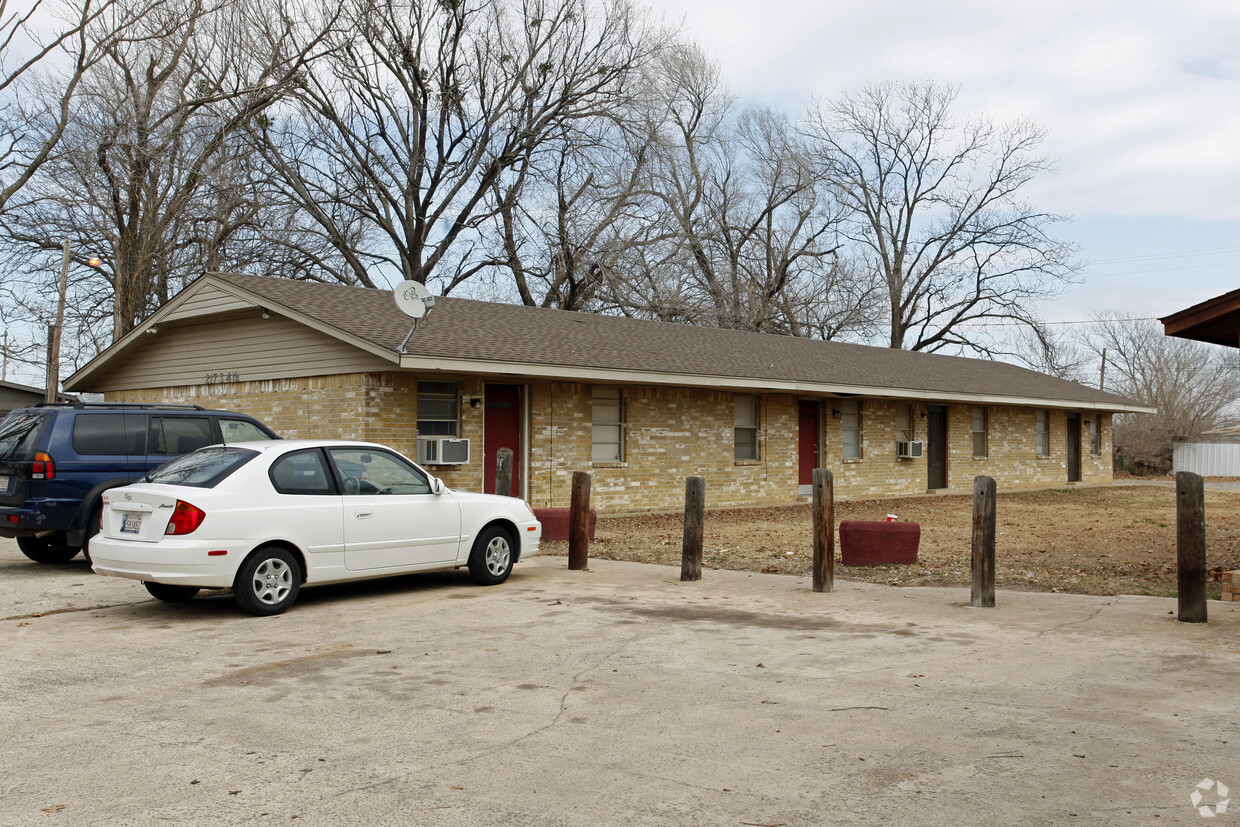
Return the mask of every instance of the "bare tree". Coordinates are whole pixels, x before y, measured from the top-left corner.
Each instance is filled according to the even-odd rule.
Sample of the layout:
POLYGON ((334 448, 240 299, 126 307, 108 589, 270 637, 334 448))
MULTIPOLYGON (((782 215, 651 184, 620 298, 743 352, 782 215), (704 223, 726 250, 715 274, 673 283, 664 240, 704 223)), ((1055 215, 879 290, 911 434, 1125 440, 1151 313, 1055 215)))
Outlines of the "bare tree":
POLYGON ((1033 325, 1032 300, 1054 295, 1073 276, 1075 247, 1052 237, 1051 228, 1063 218, 1028 206, 1021 198, 1031 180, 1052 170, 1049 160, 1037 153, 1046 133, 1026 120, 998 126, 981 117, 958 121, 952 115, 957 89, 929 82, 901 84, 885 83, 864 86, 834 102, 818 104, 804 128, 846 214, 842 227, 853 255, 867 261, 885 287, 890 347, 932 351, 948 347, 990 352, 975 323, 1001 319, 1033 325))
POLYGON ((754 108, 738 111, 721 83, 716 65, 691 46, 669 51, 663 62, 661 113, 644 194, 649 230, 639 256, 627 269, 633 278, 616 288, 615 301, 623 312, 703 325, 801 335, 833 336, 865 317, 858 312, 869 292, 838 262, 835 203, 812 164, 803 142, 780 112, 754 108))
POLYGON ((1091 355, 1078 337, 1062 331, 1053 331, 1047 324, 1035 323, 1017 328, 1006 344, 996 344, 1017 361, 1034 370, 1067 380, 1096 385, 1096 374, 1092 374, 1091 355))
POLYGON ((648 26, 626 0, 395 0, 344 0, 344 22, 331 57, 308 73, 294 114, 266 126, 258 138, 287 198, 304 210, 339 251, 339 266, 326 275, 343 282, 374 287, 376 271, 424 283, 434 275, 448 292, 494 262, 492 255, 472 256, 481 225, 495 215, 497 188, 511 197, 521 169, 546 141, 562 138, 578 122, 606 116, 623 101, 638 68, 661 46, 662 31, 648 26))
MULTIPOLYGON (((76 306, 88 326, 109 316, 111 337, 118 338, 194 276, 222 262, 227 240, 253 224, 264 201, 246 167, 250 151, 240 138, 245 126, 285 94, 317 51, 321 30, 310 30, 300 21, 314 16, 298 9, 283 8, 277 13, 258 13, 244 0, 160 0, 130 25, 128 38, 104 44, 106 58, 81 84, 71 123, 30 194, 7 218, 10 242, 38 250, 55 250, 63 238, 73 239, 75 250, 102 258, 103 267, 79 272, 94 283, 93 300, 76 306)), ((117 5, 112 12, 124 16, 128 10, 117 5)))
POLYGON ((135 36, 129 27, 147 8, 137 3, 120 12, 120 0, 85 0, 79 3, 37 0, 27 3, 0 0, 0 214, 10 200, 27 184, 57 146, 69 122, 73 98, 84 76, 116 43, 135 36), (54 76, 55 85, 35 81, 54 76))
POLYGON ((1116 312, 1097 315, 1087 338, 1089 348, 1099 357, 1105 347, 1107 355, 1107 389, 1158 408, 1157 414, 1126 414, 1115 417, 1114 444, 1128 463, 1164 472, 1171 468, 1174 443, 1235 422, 1240 394, 1240 372, 1236 371, 1234 350, 1164 335, 1157 322, 1126 319, 1116 312))
POLYGON ((589 310, 607 306, 612 286, 624 281, 624 263, 633 245, 639 243, 647 230, 639 219, 639 189, 649 157, 652 137, 643 119, 618 110, 614 115, 572 123, 494 183, 491 199, 495 211, 494 224, 477 251, 479 264, 492 264, 492 280, 499 294, 508 281, 523 304, 571 310, 589 310))

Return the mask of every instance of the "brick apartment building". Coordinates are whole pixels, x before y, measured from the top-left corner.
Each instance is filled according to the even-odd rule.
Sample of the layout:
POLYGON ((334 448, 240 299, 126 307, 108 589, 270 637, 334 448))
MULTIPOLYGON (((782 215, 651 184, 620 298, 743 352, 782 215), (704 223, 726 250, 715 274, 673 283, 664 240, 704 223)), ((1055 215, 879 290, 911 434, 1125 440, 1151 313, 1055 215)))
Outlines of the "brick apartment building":
POLYGON ((380 441, 415 457, 454 488, 493 491, 497 448, 514 449, 514 490, 536 507, 567 506, 573 471, 591 472, 593 505, 601 509, 675 508, 683 504, 685 476, 705 477, 708 505, 790 503, 807 493, 814 466, 833 470, 837 496, 848 498, 972 490, 974 476, 988 474, 1004 489, 1111 482, 1111 414, 1152 410, 1120 397, 1005 363, 863 346, 442 297, 414 331, 387 291, 216 272, 201 277, 66 382, 67 391, 103 393, 108 400, 189 403, 241 411, 261 418, 286 437, 336 437, 380 441))

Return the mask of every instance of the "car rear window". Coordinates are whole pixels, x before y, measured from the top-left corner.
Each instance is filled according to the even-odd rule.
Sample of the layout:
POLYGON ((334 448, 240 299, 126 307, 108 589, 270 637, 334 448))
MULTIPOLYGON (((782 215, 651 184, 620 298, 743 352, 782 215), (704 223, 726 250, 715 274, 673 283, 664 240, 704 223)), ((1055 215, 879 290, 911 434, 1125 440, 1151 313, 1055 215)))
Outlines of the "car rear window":
POLYGON ((212 488, 258 455, 257 451, 236 447, 220 446, 201 449, 169 461, 147 475, 146 482, 206 488, 212 488))
POLYGON ((43 411, 15 411, 8 414, 0 423, 0 460, 27 461, 33 460, 39 439, 46 425, 50 420, 50 413, 43 411))

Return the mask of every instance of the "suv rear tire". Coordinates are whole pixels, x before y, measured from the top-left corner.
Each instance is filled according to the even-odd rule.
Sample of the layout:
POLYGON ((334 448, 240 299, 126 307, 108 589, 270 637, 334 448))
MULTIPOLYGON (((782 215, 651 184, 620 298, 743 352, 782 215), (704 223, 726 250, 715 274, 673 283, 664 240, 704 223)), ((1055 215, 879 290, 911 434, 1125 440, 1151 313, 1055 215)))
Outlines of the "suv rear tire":
POLYGON ((70 546, 65 543, 63 534, 59 534, 48 537, 17 537, 17 544, 24 555, 36 562, 46 564, 56 564, 65 563, 73 559, 81 551, 79 547, 70 546))

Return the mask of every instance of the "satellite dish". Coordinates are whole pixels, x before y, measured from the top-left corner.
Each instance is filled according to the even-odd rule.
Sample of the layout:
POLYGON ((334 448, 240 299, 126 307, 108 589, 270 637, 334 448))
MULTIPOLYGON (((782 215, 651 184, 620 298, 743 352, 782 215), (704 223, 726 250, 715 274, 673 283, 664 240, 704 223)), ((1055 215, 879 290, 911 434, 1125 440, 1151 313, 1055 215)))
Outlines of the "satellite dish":
POLYGON ((398 285, 394 291, 395 303, 402 313, 416 319, 421 319, 426 315, 428 307, 433 305, 433 298, 425 285, 415 281, 407 280, 398 285))

